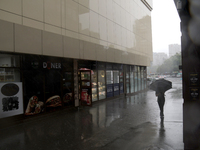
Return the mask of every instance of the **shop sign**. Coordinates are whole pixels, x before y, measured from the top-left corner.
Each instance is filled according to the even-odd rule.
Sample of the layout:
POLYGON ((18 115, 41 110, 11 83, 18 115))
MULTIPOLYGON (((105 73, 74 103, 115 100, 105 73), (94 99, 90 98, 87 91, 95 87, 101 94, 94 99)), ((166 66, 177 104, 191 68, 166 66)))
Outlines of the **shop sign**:
POLYGON ((15 82, 11 83, 0 83, 0 118, 3 118, 16 115, 23 114, 23 104, 22 87, 22 83, 20 82, 15 82))
POLYGON ((61 69, 61 63, 45 62, 43 62, 43 68, 46 69, 46 68, 49 69, 61 69))
POLYGON ((199 78, 197 73, 191 73, 190 76, 190 85, 195 86, 199 85, 199 78))
POLYGON ((198 100, 199 98, 199 88, 190 88, 190 98, 193 100, 198 100))
POLYGON ((31 65, 33 69, 38 69, 39 67, 39 62, 34 61, 30 63, 32 64, 31 65))

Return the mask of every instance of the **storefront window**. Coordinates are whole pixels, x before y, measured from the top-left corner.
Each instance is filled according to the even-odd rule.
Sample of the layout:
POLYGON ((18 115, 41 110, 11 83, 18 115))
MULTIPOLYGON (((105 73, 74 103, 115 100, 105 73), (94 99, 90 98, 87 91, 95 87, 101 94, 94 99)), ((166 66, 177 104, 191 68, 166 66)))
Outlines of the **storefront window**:
POLYGON ((107 93, 107 97, 113 97, 113 71, 111 70, 107 70, 106 73, 106 77, 107 81, 106 79, 107 93))
POLYGON ((88 72, 81 72, 81 80, 90 80, 90 73, 88 72))
POLYGON ((141 69, 141 90, 144 90, 144 70, 142 66, 141 69))
POLYGON ((123 86, 124 82, 124 78, 123 80, 124 75, 123 77, 123 71, 120 71, 120 94, 124 93, 124 84, 123 86))
POLYGON ((0 59, 1 57, 0 62, 0 67, 20 67, 20 57, 19 56, 11 55, 4 54, 0 54, 0 59))
POLYGON ((147 76, 146 67, 144 67, 144 87, 146 90, 147 86, 147 76))
POLYGON ((134 70, 135 84, 135 92, 139 91, 138 90, 138 73, 137 66, 134 66, 134 70))
POLYGON ((130 66, 127 66, 126 73, 126 92, 129 93, 130 93, 130 66))
POLYGON ((114 79, 114 93, 115 97, 117 95, 119 95, 119 71, 115 70, 113 71, 114 79))
POLYGON ((46 101, 45 103, 46 107, 46 111, 53 111, 62 106, 61 95, 61 74, 60 70, 45 70, 45 97, 46 101))
POLYGON ((73 105, 73 85, 72 76, 72 72, 67 71, 63 73, 63 102, 65 106, 72 105, 73 105))
POLYGON ((20 70, 19 69, 11 68, 0 68, 0 82, 20 82, 20 70))
POLYGON ((97 71, 95 70, 93 70, 91 74, 92 74, 92 101, 97 101, 98 100, 97 93, 97 71))
POLYGON ((131 66, 130 71, 130 85, 131 89, 130 92, 133 93, 134 93, 134 70, 133 66, 131 66))
POLYGON ((20 82, 20 68, 19 70, 20 64, 20 60, 19 56, 9 55, 4 54, 0 54, 0 82, 20 82))
POLYGON ((105 71, 103 70, 98 70, 98 86, 99 96, 99 100, 104 99, 106 98, 105 83, 105 71))
POLYGON ((138 91, 142 90, 141 89, 141 73, 140 70, 141 72, 139 65, 138 67, 138 91))
POLYGON ((92 101, 91 102, 92 97, 92 93, 90 92, 92 92, 91 81, 91 70, 89 69, 87 69, 83 71, 80 71, 81 78, 79 82, 80 82, 80 93, 81 105, 91 105, 92 101))
POLYGON ((44 92, 43 94, 44 77, 42 72, 38 70, 24 70, 23 74, 24 78, 23 77, 24 89, 24 101, 25 111, 25 115, 32 115, 37 114, 43 112, 44 112, 45 105, 44 92))
POLYGON ((113 84, 113 71, 111 70, 107 70, 106 73, 106 78, 107 80, 106 79, 107 84, 113 84))

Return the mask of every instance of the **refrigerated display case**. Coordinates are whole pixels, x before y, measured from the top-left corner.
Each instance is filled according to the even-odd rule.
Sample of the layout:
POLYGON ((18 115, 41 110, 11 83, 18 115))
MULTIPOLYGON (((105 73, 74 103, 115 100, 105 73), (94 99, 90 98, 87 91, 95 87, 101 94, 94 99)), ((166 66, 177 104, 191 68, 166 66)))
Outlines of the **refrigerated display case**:
POLYGON ((92 71, 92 101, 97 101, 98 100, 97 91, 97 72, 96 71, 92 71))
POLYGON ((10 68, 0 68, 0 82, 15 82, 13 81, 18 82, 20 81, 20 73, 18 69, 10 68))
POLYGON ((0 54, 0 82, 19 82, 20 80, 20 57, 16 55, 2 54, 0 54))
POLYGON ((99 100, 104 99, 106 98, 106 94, 105 81, 105 70, 98 70, 98 88, 99 96, 99 100))
POLYGON ((92 98, 91 86, 92 88, 91 83, 91 70, 80 70, 80 74, 78 75, 80 75, 79 79, 80 91, 80 95, 81 105, 85 105, 90 106, 92 103, 91 97, 92 98))

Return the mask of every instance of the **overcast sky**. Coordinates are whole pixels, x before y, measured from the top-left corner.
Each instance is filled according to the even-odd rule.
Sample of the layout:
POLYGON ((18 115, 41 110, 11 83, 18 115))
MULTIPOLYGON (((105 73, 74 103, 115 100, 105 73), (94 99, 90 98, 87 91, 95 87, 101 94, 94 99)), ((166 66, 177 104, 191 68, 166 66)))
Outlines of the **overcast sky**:
POLYGON ((180 23, 180 19, 177 12, 175 5, 173 0, 153 0, 152 20, 152 28, 153 48, 153 52, 163 52, 167 54, 168 54, 168 48, 169 44, 181 44, 181 40, 180 23))

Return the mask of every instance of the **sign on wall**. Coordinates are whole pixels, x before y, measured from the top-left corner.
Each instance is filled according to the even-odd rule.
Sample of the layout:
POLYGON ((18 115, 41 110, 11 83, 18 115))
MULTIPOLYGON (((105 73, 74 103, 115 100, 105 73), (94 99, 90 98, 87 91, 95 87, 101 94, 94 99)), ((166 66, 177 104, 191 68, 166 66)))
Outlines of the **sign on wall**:
POLYGON ((22 83, 20 82, 14 82, 10 83, 0 83, 0 118, 3 118, 16 115, 23 114, 23 104, 22 87, 22 83))
POLYGON ((193 100, 199 100, 199 88, 190 88, 190 98, 193 100))

